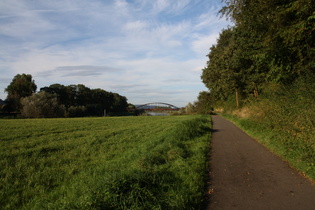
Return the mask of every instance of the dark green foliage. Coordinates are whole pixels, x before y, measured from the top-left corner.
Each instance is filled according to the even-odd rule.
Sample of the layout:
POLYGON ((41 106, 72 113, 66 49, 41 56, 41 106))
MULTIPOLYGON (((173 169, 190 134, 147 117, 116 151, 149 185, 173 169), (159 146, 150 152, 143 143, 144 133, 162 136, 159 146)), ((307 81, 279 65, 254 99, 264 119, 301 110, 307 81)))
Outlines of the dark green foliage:
POLYGON ((60 84, 53 84, 48 87, 46 87, 40 88, 40 91, 44 91, 51 94, 57 94, 59 102, 67 107, 69 107, 72 103, 73 105, 73 101, 71 100, 72 96, 70 89, 71 88, 60 84))
POLYGON ((233 29, 227 29, 222 32, 218 41, 217 45, 210 48, 211 52, 208 54, 209 59, 207 67, 203 69, 203 73, 201 77, 204 83, 209 89, 213 95, 216 100, 226 100, 229 94, 233 93, 236 87, 237 77, 236 73, 234 71, 234 66, 232 62, 231 64, 232 59, 230 59, 233 55, 233 48, 236 46, 233 46, 233 29))
POLYGON ((12 81, 5 90, 8 94, 8 98, 19 98, 26 97, 31 95, 36 92, 37 87, 31 75, 27 74, 21 74, 23 75, 17 74, 13 79, 12 81))
POLYGON ((224 1, 227 5, 221 9, 221 13, 225 15, 235 22, 234 27, 223 30, 219 37, 217 45, 211 47, 209 55, 209 61, 207 67, 203 70, 202 79, 217 101, 221 100, 226 101, 231 95, 235 94, 246 99, 252 95, 256 97, 260 94, 265 84, 275 83, 285 85, 290 85, 299 77, 315 73, 315 32, 314 28, 315 24, 315 3, 311 0, 298 0, 280 1, 268 0, 264 1, 246 0, 238 0, 234 1, 224 1))
POLYGON ((65 86, 60 84, 54 84, 40 89, 40 92, 46 92, 41 95, 33 95, 36 91, 37 87, 31 75, 27 74, 19 74, 14 77, 12 81, 5 90, 8 94, 6 103, 1 109, 9 113, 23 111, 24 117, 43 117, 47 116, 49 117, 56 116, 60 117, 65 115, 71 117, 94 116, 103 116, 106 111, 106 115, 126 112, 128 105, 127 98, 116 93, 108 92, 101 89, 91 89, 81 84, 65 86), (58 103, 59 108, 66 109, 67 114, 59 114, 62 112, 56 109, 56 113, 52 114, 49 105, 51 101, 47 94, 54 95, 53 104, 58 103), (21 98, 26 98, 30 97, 32 98, 24 99, 23 103, 24 109, 21 105, 21 98), (44 108, 46 106, 47 110, 40 110, 44 108), (46 99, 47 105, 43 104, 46 99), (40 104, 40 108, 35 107, 40 104))
POLYGON ((197 113, 202 114, 211 114, 213 111, 214 102, 214 98, 212 96, 210 92, 203 91, 199 93, 198 99, 195 103, 195 105, 197 113))
POLYGON ((7 98, 7 104, 10 108, 9 107, 9 111, 19 111, 20 107, 20 99, 23 97, 31 96, 36 91, 37 87, 34 80, 33 80, 31 75, 27 74, 17 74, 13 79, 12 81, 4 91, 8 93, 7 98))
POLYGON ((58 84, 53 84, 48 87, 44 87, 39 90, 44 91, 49 93, 57 94, 60 104, 65 105, 68 111, 68 116, 71 117, 96 116, 104 116, 104 110, 106 110, 106 114, 113 114, 117 112, 125 112, 128 106, 127 98, 116 93, 108 92, 104 90, 100 89, 91 89, 81 84, 76 85, 72 85, 66 86, 58 84))
POLYGON ((114 98, 114 102, 112 107, 113 112, 117 112, 126 110, 127 106, 128 108, 127 98, 116 93, 113 93, 114 98))
POLYGON ((67 111, 67 117, 83 117, 87 115, 87 108, 86 110, 85 106, 70 106, 67 111))

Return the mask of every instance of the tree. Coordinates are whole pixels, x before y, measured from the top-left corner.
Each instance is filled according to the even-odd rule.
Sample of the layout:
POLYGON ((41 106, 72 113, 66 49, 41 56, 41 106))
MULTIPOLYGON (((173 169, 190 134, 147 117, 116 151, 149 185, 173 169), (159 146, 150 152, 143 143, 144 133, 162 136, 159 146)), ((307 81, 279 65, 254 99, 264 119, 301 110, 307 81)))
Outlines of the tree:
POLYGON ((286 84, 291 84, 300 76, 308 75, 308 72, 315 73, 315 63, 314 59, 315 53, 315 32, 314 28, 315 22, 315 5, 313 0, 266 0, 262 1, 252 0, 237 0, 231 1, 227 0, 223 0, 226 4, 220 12, 230 18, 235 24, 237 28, 241 28, 252 34, 256 38, 256 42, 262 45, 257 55, 262 58, 268 61, 267 66, 268 71, 265 75, 268 82, 272 82, 286 84))
POLYGON ((46 93, 55 94, 57 95, 60 105, 61 104, 65 105, 66 107, 70 107, 72 104, 70 97, 70 88, 69 88, 66 86, 59 84, 53 84, 49 86, 41 88, 40 91, 45 91, 46 93))
POLYGON ((211 114, 213 110, 213 108, 214 102, 210 93, 211 92, 203 91, 199 93, 198 99, 195 103, 195 108, 197 112, 197 113, 204 114, 211 114))
POLYGON ((195 106, 191 103, 189 102, 185 107, 185 112, 186 114, 190 114, 195 113, 195 106))
POLYGON ((104 115, 104 110, 106 110, 106 112, 110 112, 112 108, 114 101, 114 96, 113 94, 102 89, 98 88, 99 89, 93 89, 91 90, 91 94, 92 100, 91 100, 89 105, 88 106, 88 110, 92 115, 96 115, 100 116, 104 115))
POLYGON ((17 74, 13 79, 12 81, 4 91, 8 93, 7 100, 10 104, 12 104, 14 111, 18 111, 20 107, 20 99, 23 97, 31 96, 32 94, 36 92, 37 87, 34 80, 33 80, 31 75, 29 74, 17 74))
POLYGON ((121 112, 126 111, 128 106, 127 99, 127 98, 116 93, 113 93, 114 97, 113 110, 115 112, 121 112))
POLYGON ((217 45, 213 45, 210 49, 210 53, 208 54, 209 60, 206 68, 204 68, 202 73, 201 78, 204 83, 209 89, 212 94, 216 100, 221 100, 225 101, 232 93, 236 93, 236 103, 238 107, 239 102, 238 97, 241 91, 244 87, 244 75, 240 66, 236 55, 237 47, 235 36, 235 32, 234 28, 228 28, 230 29, 223 30, 219 37, 217 45))
POLYGON ((235 23, 235 26, 222 31, 216 45, 212 46, 208 55, 209 59, 201 77, 203 82, 209 89, 215 101, 229 101, 229 105, 234 97, 236 100, 236 106, 239 107, 240 97, 245 99, 251 96, 257 97, 267 84, 273 83, 285 85, 291 85, 300 77, 305 77, 311 74, 315 74, 315 32, 314 28, 315 22, 315 5, 312 0, 266 0, 262 1, 252 0, 222 0, 227 4, 221 10, 221 14, 225 15, 235 23))
POLYGON ((30 118, 45 118, 60 117, 64 117, 65 113, 65 108, 64 106, 59 104, 58 102, 57 95, 55 94, 50 94, 43 91, 42 91, 31 96, 22 98, 21 101, 22 108, 21 110, 21 114, 23 117, 30 118))

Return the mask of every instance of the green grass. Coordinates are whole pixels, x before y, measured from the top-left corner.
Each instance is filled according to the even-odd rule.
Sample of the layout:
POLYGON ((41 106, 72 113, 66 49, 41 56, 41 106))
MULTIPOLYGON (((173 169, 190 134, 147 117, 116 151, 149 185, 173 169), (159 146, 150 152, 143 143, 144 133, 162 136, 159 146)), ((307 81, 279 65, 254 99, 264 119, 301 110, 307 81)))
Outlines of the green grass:
POLYGON ((103 118, 48 119, 1 120, 0 145, 0 209, 6 209, 199 209, 202 202, 207 168, 207 155, 209 151, 210 119, 199 116, 166 116, 164 117, 127 117, 103 118))
POLYGON ((290 85, 269 84, 262 89, 262 94, 257 98, 248 98, 239 109, 233 109, 227 113, 234 116, 230 118, 244 130, 286 161, 293 167, 311 179, 315 180, 315 111, 315 85, 314 80, 315 78, 312 74, 298 78, 295 82, 290 85))
POLYGON ((250 119, 240 118, 232 115, 224 114, 223 116, 229 119, 248 134, 253 137, 268 148, 273 152, 278 155, 284 160, 288 162, 291 166, 303 174, 311 180, 315 180, 315 146, 314 142, 315 138, 311 132, 306 133, 302 133, 298 135, 294 133, 292 135, 293 126, 289 127, 286 130, 284 126, 279 125, 271 127, 268 121, 264 122, 262 121, 258 122, 250 119))

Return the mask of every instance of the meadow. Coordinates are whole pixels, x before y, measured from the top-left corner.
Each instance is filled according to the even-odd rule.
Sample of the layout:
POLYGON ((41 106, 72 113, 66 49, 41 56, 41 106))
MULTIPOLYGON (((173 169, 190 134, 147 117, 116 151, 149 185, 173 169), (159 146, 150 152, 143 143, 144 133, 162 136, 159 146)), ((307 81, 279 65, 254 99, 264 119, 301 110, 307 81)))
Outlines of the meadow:
POLYGON ((50 119, 33 119, 1 120, 0 145, 0 209, 200 209, 204 195, 207 172, 210 135, 210 116, 151 116, 133 117, 50 119))

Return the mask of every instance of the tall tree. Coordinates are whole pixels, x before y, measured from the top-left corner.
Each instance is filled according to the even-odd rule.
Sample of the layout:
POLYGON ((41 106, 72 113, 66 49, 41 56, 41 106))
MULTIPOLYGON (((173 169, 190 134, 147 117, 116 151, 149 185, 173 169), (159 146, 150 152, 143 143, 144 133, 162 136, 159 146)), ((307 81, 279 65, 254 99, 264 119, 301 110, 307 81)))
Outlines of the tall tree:
POLYGON ((28 74, 17 74, 13 79, 12 81, 4 91, 8 93, 7 97, 7 101, 9 101, 9 103, 13 103, 13 107, 17 112, 20 107, 20 99, 23 97, 31 96, 32 94, 36 92, 37 87, 34 80, 32 79, 32 75, 28 74))
POLYGON ((258 97, 259 92, 262 90, 266 83, 278 83, 286 85, 292 84, 297 78, 315 73, 315 12, 315 5, 313 0, 289 0, 285 1, 281 0, 222 0, 227 4, 221 9, 221 14, 225 15, 235 23, 234 27, 223 30, 216 44, 210 48, 209 59, 206 68, 203 69, 202 80, 209 89, 214 99, 226 101, 235 92, 236 102, 238 106, 238 97, 252 95, 258 97))
POLYGON ((210 93, 211 92, 203 91, 199 93, 198 99, 195 103, 195 106, 197 113, 205 114, 209 114, 212 113, 213 109, 214 102, 212 97, 210 93))
POLYGON ((301 75, 308 74, 308 72, 315 73, 315 63, 314 59, 315 53, 315 31, 314 27, 315 23, 315 5, 313 0, 266 0, 262 1, 252 0, 233 0, 235 1, 223 0, 227 4, 222 8, 221 13, 235 22, 236 27, 241 27, 257 37, 257 43, 261 43, 262 47, 259 54, 268 60, 268 73, 266 77, 268 81, 286 84, 291 83, 301 75))
POLYGON ((100 116, 104 114, 104 112, 110 112, 114 102, 114 95, 110 92, 108 92, 102 89, 98 88, 99 89, 92 89, 91 91, 91 95, 92 99, 89 104, 88 107, 89 112, 93 115, 97 115, 100 116))
POLYGON ((64 106, 69 107, 72 105, 71 103, 69 91, 69 87, 68 89, 67 86, 66 86, 59 84, 52 84, 52 85, 41 88, 40 87, 40 91, 45 91, 47 93, 54 94, 58 95, 57 96, 60 104, 66 105, 64 106))
POLYGON ((126 111, 128 106, 127 99, 127 98, 116 93, 113 93, 114 96, 113 111, 116 112, 126 111))
POLYGON ((222 31, 218 40, 217 45, 213 45, 210 49, 210 53, 208 54, 209 60, 205 69, 204 67, 201 77, 204 83, 209 89, 211 93, 216 100, 226 100, 234 92, 236 96, 236 105, 239 106, 239 97, 242 92, 244 88, 244 80, 242 72, 242 68, 240 67, 239 62, 236 55, 237 47, 235 36, 235 32, 234 28, 230 28, 222 31))

